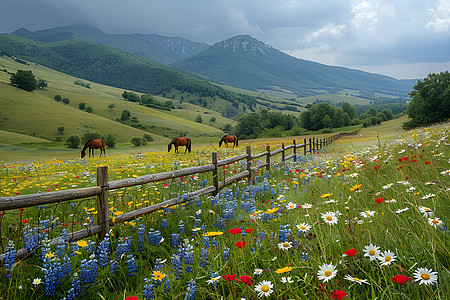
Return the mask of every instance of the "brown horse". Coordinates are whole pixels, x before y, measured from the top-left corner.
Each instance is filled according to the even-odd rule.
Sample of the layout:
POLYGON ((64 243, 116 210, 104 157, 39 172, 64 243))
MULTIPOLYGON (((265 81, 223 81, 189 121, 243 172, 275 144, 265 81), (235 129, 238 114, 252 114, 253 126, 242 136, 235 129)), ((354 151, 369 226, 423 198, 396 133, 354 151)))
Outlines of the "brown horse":
POLYGON ((184 146, 186 147, 185 154, 188 150, 189 154, 191 151, 191 140, 187 137, 175 137, 168 145, 168 151, 169 153, 173 144, 175 148, 175 153, 179 153, 178 148, 180 146, 184 146))
POLYGON ((86 154, 85 151, 88 147, 89 149, 89 157, 91 156, 91 152, 92 152, 92 156, 94 156, 94 149, 100 149, 100 157, 102 154, 106 155, 105 152, 105 142, 101 139, 90 139, 85 145, 82 150, 81 153, 81 158, 84 158, 86 154))
POLYGON ((227 135, 229 136, 225 136, 220 140, 219 145, 220 148, 223 141, 224 142, 225 142, 226 147, 228 147, 228 143, 233 143, 233 147, 237 147, 238 145, 238 140, 237 136, 233 135, 227 135))

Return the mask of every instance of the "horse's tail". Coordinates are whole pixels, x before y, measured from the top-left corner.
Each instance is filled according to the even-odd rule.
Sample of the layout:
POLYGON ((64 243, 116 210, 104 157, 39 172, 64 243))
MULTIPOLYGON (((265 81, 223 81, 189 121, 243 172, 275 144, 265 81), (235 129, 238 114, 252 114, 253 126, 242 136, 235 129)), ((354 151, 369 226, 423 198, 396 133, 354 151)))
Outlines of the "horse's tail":
POLYGON ((238 139, 236 135, 235 139, 236 143, 236 147, 238 147, 238 139))
POLYGON ((189 138, 185 138, 188 140, 188 144, 187 149, 188 147, 188 152, 191 153, 191 140, 189 138))

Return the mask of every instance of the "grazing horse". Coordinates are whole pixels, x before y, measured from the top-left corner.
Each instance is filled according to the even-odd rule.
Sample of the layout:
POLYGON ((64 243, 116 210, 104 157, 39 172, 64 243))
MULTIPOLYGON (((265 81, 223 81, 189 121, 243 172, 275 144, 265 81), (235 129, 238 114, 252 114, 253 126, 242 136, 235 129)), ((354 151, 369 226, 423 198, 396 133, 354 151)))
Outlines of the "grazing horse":
POLYGON ((220 148, 223 141, 224 142, 225 142, 226 147, 228 147, 228 143, 233 143, 233 147, 237 147, 238 145, 238 140, 237 136, 233 135, 227 135, 229 136, 225 136, 220 140, 219 145, 220 148))
POLYGON ((191 151, 191 140, 187 137, 175 137, 168 145, 168 151, 169 153, 173 144, 175 148, 175 153, 179 153, 178 148, 180 146, 184 146, 186 147, 185 154, 188 150, 189 154, 191 151))
POLYGON ((106 155, 105 152, 105 144, 104 140, 100 139, 90 139, 85 145, 82 150, 81 153, 81 158, 84 158, 86 154, 85 151, 88 147, 89 149, 89 157, 91 156, 91 152, 92 152, 92 156, 94 156, 94 149, 100 149, 100 157, 102 154, 106 155))

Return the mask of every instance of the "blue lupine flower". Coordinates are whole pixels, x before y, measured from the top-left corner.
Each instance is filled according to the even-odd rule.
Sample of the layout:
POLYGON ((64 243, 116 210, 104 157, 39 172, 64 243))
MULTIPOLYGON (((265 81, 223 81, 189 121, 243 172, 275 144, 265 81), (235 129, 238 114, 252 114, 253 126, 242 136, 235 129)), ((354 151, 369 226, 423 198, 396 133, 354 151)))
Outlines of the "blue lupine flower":
POLYGON ((138 246, 140 253, 141 251, 142 253, 145 242, 145 226, 144 224, 140 224, 138 230, 138 246))
POLYGON ((172 246, 177 247, 180 243, 179 239, 179 235, 176 233, 175 233, 171 235, 171 240, 172 246))
POLYGON ((209 248, 210 247, 210 243, 209 236, 205 236, 201 237, 203 238, 203 244, 205 248, 209 248))
POLYGON ((168 227, 168 223, 166 219, 162 219, 161 223, 161 227, 163 228, 168 227))
POLYGON ((230 248, 226 247, 223 251, 223 261, 228 261, 230 258, 230 248))
POLYGON ((137 267, 135 259, 133 255, 131 254, 127 256, 128 258, 127 262, 128 268, 128 274, 129 276, 133 276, 136 275, 137 269, 137 267))
POLYGON ((154 286, 154 285, 150 283, 151 279, 145 278, 144 280, 146 283, 143 288, 143 298, 146 300, 150 299, 155 298, 155 295, 153 290, 154 286))
POLYGON ((3 263, 7 271, 7 273, 5 277, 8 278, 10 277, 10 272, 15 263, 16 259, 16 252, 15 247, 13 241, 9 240, 11 241, 8 241, 8 245, 5 250, 5 256, 4 261, 3 263))
POLYGON ((200 267, 202 267, 203 268, 207 266, 208 262, 209 255, 208 248, 206 247, 204 248, 202 248, 200 256, 200 267))
POLYGON ((179 233, 181 234, 185 232, 184 222, 181 220, 180 219, 179 226, 179 233))
POLYGON ((176 279, 179 279, 182 271, 182 262, 180 257, 181 256, 173 254, 171 259, 173 268, 174 268, 174 273, 176 277, 176 279))

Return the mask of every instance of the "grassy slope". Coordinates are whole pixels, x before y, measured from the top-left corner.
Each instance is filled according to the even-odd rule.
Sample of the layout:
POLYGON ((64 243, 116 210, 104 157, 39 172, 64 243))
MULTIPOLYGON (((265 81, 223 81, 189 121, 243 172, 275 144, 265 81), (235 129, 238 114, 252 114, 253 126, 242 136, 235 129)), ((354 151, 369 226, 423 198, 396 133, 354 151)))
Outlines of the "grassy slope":
MULTIPOLYGON (((0 58, 0 66, 13 73, 18 69, 31 69, 36 76, 50 81, 48 88, 30 93, 20 90, 9 85, 9 74, 0 71, 0 105, 2 113, 0 125, 0 129, 25 133, 31 135, 33 131, 39 136, 50 138, 56 137, 56 127, 65 126, 65 137, 73 133, 81 134, 89 130, 115 134, 119 142, 128 142, 131 136, 142 136, 145 132, 119 123, 113 120, 120 117, 122 110, 126 109, 130 111, 132 116, 136 116, 157 141, 166 141, 174 135, 181 133, 186 133, 195 137, 204 135, 213 136, 219 136, 223 133, 218 128, 231 120, 222 117, 217 113, 183 102, 182 109, 177 109, 170 112, 147 108, 133 103, 125 102, 121 96, 123 90, 97 84, 83 80, 86 83, 90 83, 91 89, 84 88, 73 83, 76 78, 33 64, 25 66, 6 58, 0 58), (206 112, 217 119, 214 125, 209 121, 209 117, 202 118, 209 123, 217 128, 193 122, 198 113, 204 114, 206 112), (66 106, 53 100, 54 94, 59 94, 64 98, 70 98, 70 105, 66 106), (79 110, 78 105, 82 101, 94 109, 93 114, 88 114, 79 110), (26 117, 22 117, 16 114, 17 111, 24 111, 26 117), (48 111, 52 111, 52 119, 48 119, 48 111), (116 106, 112 109, 108 108, 109 103, 116 106), (61 114, 61 118, 54 117, 61 114), (5 122, 6 116, 9 122, 5 122)), ((157 99, 163 101, 168 100, 158 96, 157 99)), ((179 106, 176 100, 174 105, 179 106)))

